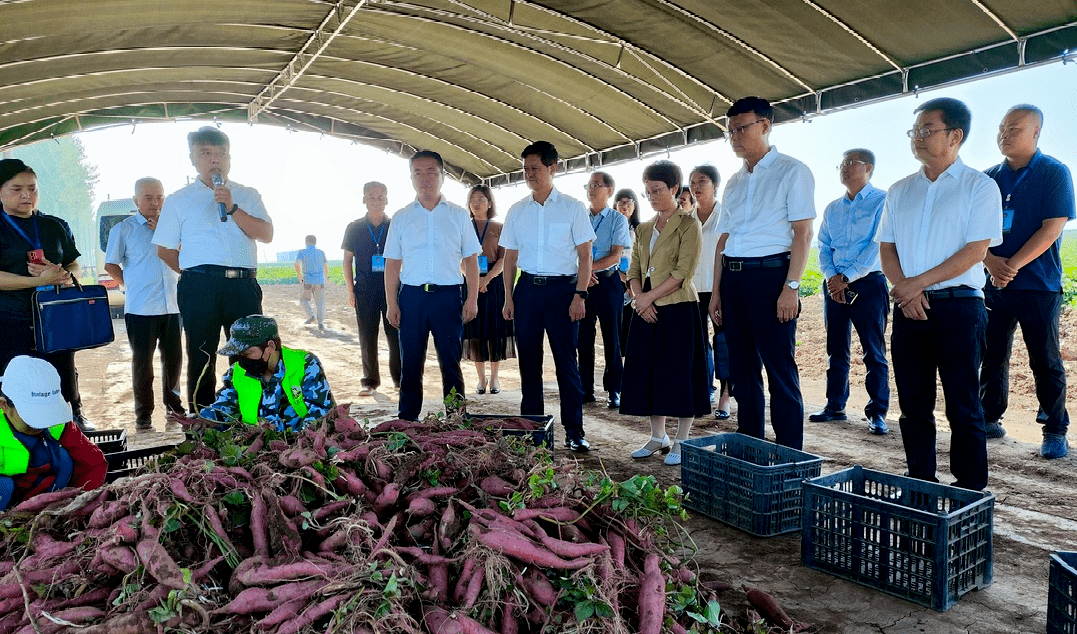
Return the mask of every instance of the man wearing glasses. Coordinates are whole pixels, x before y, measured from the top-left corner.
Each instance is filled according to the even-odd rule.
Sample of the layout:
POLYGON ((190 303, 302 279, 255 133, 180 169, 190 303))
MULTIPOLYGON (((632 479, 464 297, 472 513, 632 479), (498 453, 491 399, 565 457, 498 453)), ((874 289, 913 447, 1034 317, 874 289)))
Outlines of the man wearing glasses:
POLYGON ((729 138, 733 151, 745 164, 730 180, 725 190, 719 222, 713 289, 709 311, 717 326, 725 325, 729 350, 732 393, 738 404, 738 432, 758 438, 765 438, 765 401, 761 368, 766 368, 770 388, 771 420, 777 444, 802 449, 804 411, 794 350, 797 317, 800 307, 798 291, 807 260, 815 215, 813 175, 805 164, 777 151, 768 141, 774 114, 769 102, 756 96, 738 99, 727 112, 729 138))
POLYGON ((988 248, 1002 243, 1002 208, 998 187, 988 176, 963 164, 958 155, 970 129, 971 113, 965 104, 952 98, 937 98, 919 105, 913 129, 908 132, 914 156, 923 164, 919 171, 895 183, 888 192, 877 236, 883 272, 893 285, 890 293, 895 303, 891 351, 901 411, 900 426, 910 477, 936 482, 936 430, 934 412, 936 400, 936 372, 941 380, 951 432, 950 467, 956 486, 978 491, 986 488, 988 473, 984 420, 979 398, 978 374, 982 357, 987 319, 984 298, 985 275, 982 263, 988 248))
POLYGON ((824 299, 824 323, 827 335, 827 403, 823 410, 808 416, 811 422, 846 420, 845 406, 849 396, 851 326, 855 328, 864 351, 863 359, 867 370, 865 385, 870 399, 864 409, 871 434, 882 435, 889 433, 885 418, 889 403, 889 384, 884 333, 889 312, 888 290, 881 268, 878 246, 874 242, 886 194, 869 183, 875 167, 875 154, 866 148, 845 151, 842 161, 837 167, 842 184, 847 188, 847 194, 827 205, 818 236, 820 268, 827 280, 827 293, 824 299))
POLYGON ((594 392, 596 321, 600 324, 603 339, 605 364, 602 381, 608 396, 606 405, 612 409, 619 408, 623 365, 620 344, 620 331, 624 291, 624 284, 620 281, 619 267, 624 249, 631 246, 632 241, 628 218, 608 207, 608 202, 614 191, 614 180, 607 172, 593 172, 585 188, 590 207, 590 222, 596 236, 592 246, 593 270, 585 303, 586 314, 580 322, 578 354, 584 403, 596 402, 594 392))

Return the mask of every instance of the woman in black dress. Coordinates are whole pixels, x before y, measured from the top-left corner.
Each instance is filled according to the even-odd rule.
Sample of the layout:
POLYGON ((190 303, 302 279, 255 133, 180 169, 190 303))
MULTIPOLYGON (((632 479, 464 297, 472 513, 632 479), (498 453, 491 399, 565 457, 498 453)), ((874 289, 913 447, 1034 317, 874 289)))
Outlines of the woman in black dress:
MULTIPOLYGON (((625 297, 620 334, 620 345, 621 355, 624 356, 633 312, 630 302, 632 298, 626 275, 631 257, 632 247, 626 247, 622 253, 620 269, 620 275, 625 288, 625 297)), ((636 196, 631 189, 621 189, 614 196, 614 209, 626 217, 629 221, 630 229, 633 235, 640 223, 639 206, 636 196)))
POLYGON ((498 246, 504 224, 492 220, 496 213, 491 189, 482 185, 471 188, 468 198, 468 206, 481 247, 479 258, 480 277, 479 281, 478 312, 476 318, 464 325, 463 344, 463 359, 474 361, 479 381, 476 393, 485 394, 488 386, 491 394, 500 393, 498 378, 499 364, 502 360, 515 357, 514 340, 512 322, 505 320, 501 313, 504 302, 504 288, 501 276, 504 266, 504 248, 498 246), (486 362, 490 363, 490 375, 488 384, 485 369, 486 362))

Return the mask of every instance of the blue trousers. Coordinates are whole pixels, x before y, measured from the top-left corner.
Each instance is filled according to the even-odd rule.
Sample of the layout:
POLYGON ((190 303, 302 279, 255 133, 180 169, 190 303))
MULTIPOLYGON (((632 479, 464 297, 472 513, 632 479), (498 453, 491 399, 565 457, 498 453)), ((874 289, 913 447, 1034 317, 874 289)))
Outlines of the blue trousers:
POLYGON ((582 399, 583 393, 577 359, 579 324, 570 320, 569 309, 575 288, 575 284, 535 285, 522 275, 513 292, 515 312, 514 325, 522 388, 521 415, 544 415, 543 380, 543 334, 548 337, 555 366, 560 402, 561 421, 569 438, 580 438, 584 436, 582 414, 582 399))
POLYGON ((826 333, 826 349, 828 357, 826 392, 828 409, 844 410, 849 396, 849 382, 851 327, 855 328, 864 352, 863 359, 867 370, 865 385, 869 400, 864 410, 869 419, 876 415, 884 417, 888 411, 890 394, 885 342, 885 334, 890 302, 885 278, 881 272, 874 272, 851 283, 848 288, 858 295, 852 304, 841 304, 830 298, 829 294, 824 293, 824 322, 826 333))
POLYGON ((777 317, 777 300, 785 286, 788 269, 787 265, 773 268, 744 268, 738 271, 724 270, 721 281, 721 296, 723 320, 729 350, 731 393, 738 403, 738 432, 761 439, 765 437, 765 402, 762 369, 766 367, 769 386, 771 422, 777 443, 791 448, 802 449, 804 409, 795 357, 796 318, 782 324, 777 317))
POLYGON ((462 307, 463 303, 462 286, 431 292, 424 291, 420 286, 402 285, 398 295, 398 303, 401 313, 399 335, 401 358, 400 392, 398 414, 401 419, 418 420, 423 402, 423 375, 429 337, 432 333, 442 377, 443 395, 448 395, 454 387, 459 395, 464 396, 464 381, 460 363, 462 348, 462 307))
POLYGON ((987 316, 983 300, 976 298, 933 299, 925 321, 907 319, 896 306, 891 342, 891 352, 901 414, 900 426, 910 477, 936 482, 936 427, 934 413, 936 398, 936 373, 941 381, 951 433, 950 468, 959 487, 975 490, 985 489, 988 473, 985 428, 979 399, 978 378, 984 344, 987 316))
POLYGON ((594 395, 596 323, 600 326, 603 340, 605 366, 602 379, 603 389, 608 393, 620 392, 623 372, 623 364, 620 333, 623 303, 624 287, 616 270, 612 275, 606 276, 598 275, 598 284, 589 288, 589 296, 586 302, 586 315, 579 323, 578 357, 582 388, 585 394, 594 395))
POLYGON ((1009 366, 1015 328, 1019 323, 1029 356, 1029 362, 1035 381, 1036 393, 1040 408, 1047 416, 1043 431, 1050 433, 1067 434, 1069 420, 1066 404, 1066 376, 1059 345, 1059 320, 1062 303, 1062 294, 1058 292, 1011 289, 998 290, 989 285, 985 290, 985 298, 988 314, 985 351, 980 372, 980 395, 985 421, 998 422, 1008 408, 1009 366))

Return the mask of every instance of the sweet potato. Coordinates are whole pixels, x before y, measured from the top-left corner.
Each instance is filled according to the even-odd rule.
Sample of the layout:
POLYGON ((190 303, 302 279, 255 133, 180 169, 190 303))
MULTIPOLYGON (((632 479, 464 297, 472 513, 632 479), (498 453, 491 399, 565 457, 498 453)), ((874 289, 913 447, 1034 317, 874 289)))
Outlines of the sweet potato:
POLYGON ((380 518, 384 512, 394 505, 395 505, 399 497, 401 489, 400 485, 392 483, 385 486, 381 493, 376 498, 373 505, 375 511, 380 518))
POLYGON ((468 583, 464 596, 463 605, 464 608, 470 608, 474 606, 482 590, 485 577, 485 567, 478 566, 468 583))
POLYGON ((139 559, 148 573, 161 584, 172 588, 181 590, 186 588, 187 584, 184 580, 184 576, 179 567, 164 547, 154 538, 144 538, 137 544, 136 549, 139 559))
POLYGON ((535 544, 519 533, 515 533, 502 529, 492 529, 488 531, 475 530, 475 535, 479 542, 492 549, 513 557, 525 563, 547 568, 567 570, 580 569, 592 563, 590 559, 584 558, 565 560, 546 549, 535 544))
POLYGON ((480 488, 486 493, 494 497, 505 498, 509 497, 515 491, 517 487, 497 476, 488 476, 480 482, 480 488))
POLYGON ((98 555, 103 562, 111 566, 117 570, 125 574, 133 572, 138 568, 139 562, 136 553, 131 547, 120 544, 114 545, 106 545, 99 548, 98 555))
POLYGON ((287 516, 292 517, 298 516, 307 512, 307 508, 303 504, 296 496, 290 495, 283 495, 278 498, 280 506, 287 516))
POLYGON ((55 503, 71 499, 83 493, 82 489, 71 487, 57 491, 42 493, 23 501, 11 510, 16 513, 23 512, 36 513, 41 511, 55 503))
POLYGON ((544 607, 551 607, 556 603, 558 596, 558 592, 544 574, 532 567, 524 578, 523 584, 528 594, 535 602, 544 607))
POLYGON ((254 587, 248 588, 239 593, 226 605, 214 610, 212 614, 251 614, 269 612, 281 604, 297 600, 306 600, 320 589, 325 586, 327 582, 323 580, 311 580, 284 584, 270 588, 254 587))
POLYGON ((471 578, 475 573, 476 568, 478 564, 475 558, 469 556, 465 561, 460 574, 457 578, 457 583, 456 583, 452 598, 455 603, 462 602, 466 592, 468 584, 471 578))
POLYGON ((792 627, 793 621, 784 611, 776 599, 769 594, 757 588, 746 588, 745 589, 749 603, 756 609, 768 624, 787 630, 792 627))
POLYGON ((435 502, 429 498, 419 497, 411 500, 405 512, 410 515, 417 517, 427 517, 437 512, 437 506, 435 502))
POLYGON ((609 550, 609 546, 603 544, 590 542, 582 543, 578 543, 570 542, 558 539, 542 534, 540 538, 543 545, 556 555, 569 558, 586 557, 593 556, 609 550))
POLYGON ((363 497, 367 490, 365 483, 357 476, 353 473, 345 469, 339 469, 339 475, 333 483, 337 489, 345 492, 354 497, 363 497))
POLYGON ((422 606, 422 623, 426 630, 432 634, 464 634, 464 630, 458 621, 454 619, 443 609, 439 607, 427 604, 422 606))
POLYGON ((295 634, 313 623, 324 616, 336 610, 339 606, 350 598, 351 594, 338 594, 308 607, 300 614, 294 618, 281 624, 277 630, 277 634, 295 634))
POLYGON ((251 508, 249 525, 254 551, 257 555, 268 558, 270 554, 268 527, 268 512, 265 500, 258 490, 250 490, 251 508))
POLYGON ((292 563, 284 564, 274 566, 266 564, 262 565, 255 565, 241 572, 238 567, 233 577, 244 586, 269 586, 283 582, 297 580, 310 577, 323 578, 328 578, 337 571, 338 565, 328 565, 324 562, 309 560, 303 560, 292 563))
POLYGON ((435 564, 430 566, 427 578, 430 599, 436 603, 443 604, 449 599, 449 589, 448 566, 444 564, 435 564))
POLYGON ((347 434, 358 433, 362 431, 362 427, 355 419, 345 416, 336 418, 333 422, 334 430, 339 434, 347 434))
POLYGON ((639 634, 660 634, 665 612, 665 582, 660 569, 660 558, 658 554, 652 553, 647 556, 644 562, 644 571, 641 579, 639 593, 639 605, 640 617, 639 634))

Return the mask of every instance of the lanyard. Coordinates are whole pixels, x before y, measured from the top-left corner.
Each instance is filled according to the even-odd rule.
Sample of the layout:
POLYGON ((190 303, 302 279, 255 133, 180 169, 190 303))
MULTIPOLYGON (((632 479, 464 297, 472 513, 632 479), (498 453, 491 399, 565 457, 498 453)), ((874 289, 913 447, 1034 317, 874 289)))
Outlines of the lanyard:
POLYGON ((1 212, 8 223, 25 241, 31 245, 33 249, 40 249, 41 247, 38 224, 38 217, 36 214, 32 215, 34 230, 34 237, 33 241, 11 218, 9 214, 5 212, 1 212))
POLYGON ((599 218, 598 222, 593 228, 594 231, 597 237, 597 235, 598 231, 602 224, 606 216, 601 214, 597 217, 599 218))
POLYGON ((1011 201, 1012 194, 1018 189, 1018 187, 1028 174, 1031 171, 1029 166, 1027 166, 1020 171, 1009 192, 1005 196, 1003 203, 1005 208, 1011 201))
POLYGON ((380 243, 385 232, 386 228, 386 223, 383 223, 376 237, 370 224, 368 222, 368 231, 375 245, 376 252, 380 254, 382 250, 380 243))
POLYGON ((475 226, 476 234, 479 240, 481 249, 485 236, 487 232, 490 220, 488 218, 485 223, 484 228, 480 236, 477 226, 477 221, 472 220, 475 226))

